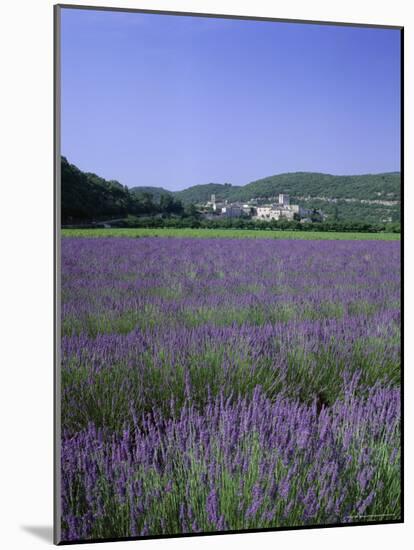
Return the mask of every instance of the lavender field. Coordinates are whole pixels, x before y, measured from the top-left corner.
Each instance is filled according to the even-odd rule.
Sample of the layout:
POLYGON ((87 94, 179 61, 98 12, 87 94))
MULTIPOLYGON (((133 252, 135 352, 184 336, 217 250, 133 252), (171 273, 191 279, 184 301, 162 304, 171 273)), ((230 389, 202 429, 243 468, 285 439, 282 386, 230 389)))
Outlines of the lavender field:
POLYGON ((98 238, 64 237, 62 247, 62 540, 70 540, 205 532, 400 519, 400 242, 391 241, 322 241, 172 238, 98 238))

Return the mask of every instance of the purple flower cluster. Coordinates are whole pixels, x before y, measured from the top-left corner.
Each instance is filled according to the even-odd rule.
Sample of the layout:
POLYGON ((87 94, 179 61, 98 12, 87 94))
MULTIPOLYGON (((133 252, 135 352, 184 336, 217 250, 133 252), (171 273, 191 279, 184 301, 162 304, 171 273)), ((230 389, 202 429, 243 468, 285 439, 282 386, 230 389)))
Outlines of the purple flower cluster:
POLYGON ((62 528, 63 540, 259 528, 356 521, 370 514, 399 517, 399 416, 400 412, 399 367, 399 244, 393 242, 291 241, 142 238, 109 239, 65 238, 62 242, 62 528))
POLYGON ((270 401, 258 387, 251 399, 240 399, 232 404, 221 395, 209 402, 202 413, 189 404, 185 405, 179 414, 168 419, 154 413, 143 416, 131 429, 115 435, 93 425, 71 437, 63 438, 62 466, 63 486, 62 504, 66 538, 73 539, 93 537, 104 528, 109 536, 108 526, 114 529, 113 536, 125 536, 145 530, 151 533, 180 533, 189 531, 194 522, 208 531, 230 529, 337 522, 346 522, 351 512, 363 513, 376 494, 381 492, 372 475, 374 470, 379 474, 388 467, 389 456, 370 455, 372 441, 380 441, 383 448, 391 448, 398 440, 399 412, 400 406, 398 389, 376 387, 364 398, 357 400, 351 395, 334 405, 330 411, 317 414, 316 408, 282 398, 270 401), (308 435, 306 447, 300 444, 304 430, 308 435), (125 520, 114 526, 115 518, 124 516, 125 520), (162 529, 160 521, 168 521, 162 529))

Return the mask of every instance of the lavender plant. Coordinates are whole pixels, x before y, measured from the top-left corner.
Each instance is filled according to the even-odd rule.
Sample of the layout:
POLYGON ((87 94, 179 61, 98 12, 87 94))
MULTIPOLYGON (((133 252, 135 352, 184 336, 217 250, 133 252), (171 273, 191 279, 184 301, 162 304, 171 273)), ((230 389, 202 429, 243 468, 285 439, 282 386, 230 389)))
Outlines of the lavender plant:
POLYGON ((400 394, 400 305, 399 242, 238 240, 142 238, 138 239, 64 238, 62 242, 62 527, 64 540, 199 532, 366 521, 370 519, 398 519, 400 514, 399 432, 400 394))

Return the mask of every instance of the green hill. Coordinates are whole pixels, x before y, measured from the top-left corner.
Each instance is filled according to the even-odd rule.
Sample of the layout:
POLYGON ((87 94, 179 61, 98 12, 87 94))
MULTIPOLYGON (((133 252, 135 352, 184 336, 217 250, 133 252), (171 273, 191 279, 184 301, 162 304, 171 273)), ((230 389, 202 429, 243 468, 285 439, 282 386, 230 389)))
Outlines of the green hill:
POLYGON ((255 198, 270 198, 282 193, 287 193, 294 197, 304 196, 309 197, 318 197, 342 199, 395 200, 400 200, 400 176, 398 172, 349 176, 337 176, 321 173, 297 172, 276 175, 257 180, 242 186, 233 186, 229 184, 222 184, 212 183, 194 186, 182 191, 175 192, 175 195, 185 202, 204 202, 209 199, 212 193, 216 193, 216 198, 246 201, 255 198))
POLYGON ((178 211, 180 201, 184 204, 205 204, 214 193, 217 200, 240 201, 244 202, 256 198, 258 203, 264 203, 275 197, 280 193, 286 193, 290 195, 292 203, 308 208, 321 209, 329 221, 361 221, 369 223, 400 222, 400 173, 396 172, 348 176, 338 176, 320 173, 304 172, 286 173, 263 178, 249 183, 243 186, 234 186, 228 183, 211 183, 193 186, 181 191, 172 192, 160 187, 140 186, 129 189, 116 181, 108 181, 94 174, 83 172, 62 157, 62 221, 89 219, 104 219, 108 217, 121 217, 131 214, 136 215, 178 211))
POLYGON ((291 201, 305 207, 321 209, 330 219, 360 221, 375 223, 383 221, 400 221, 400 173, 396 172, 348 176, 338 176, 320 173, 302 172, 275 175, 257 180, 242 186, 237 186, 214 184, 198 185, 175 194, 184 202, 203 203, 210 198, 211 193, 215 193, 216 200, 245 201, 256 199, 262 202, 274 197, 281 193, 288 193, 291 197, 291 201))
POLYGON ((121 217, 126 215, 128 210, 129 195, 127 190, 117 181, 108 181, 92 173, 86 173, 79 170, 76 166, 69 163, 65 157, 62 157, 61 164, 61 174, 62 184, 61 189, 62 223, 65 223, 69 220, 76 220, 111 217, 121 217))
POLYGON ((224 184, 212 183, 196 185, 181 191, 174 192, 174 195, 184 203, 190 203, 195 204, 200 203, 204 203, 210 199, 212 194, 216 194, 217 198, 224 199, 229 199, 233 200, 234 193, 236 193, 239 189, 243 189, 239 186, 233 186, 227 183, 224 184))
POLYGON ((154 201, 159 202, 162 195, 172 195, 172 192, 161 187, 141 186, 137 186, 135 187, 129 188, 129 192, 138 196, 142 196, 146 194, 152 195, 154 201))
POLYGON ((293 197, 304 196, 333 198, 342 199, 349 198, 353 199, 390 200, 400 200, 400 174, 396 172, 389 173, 346 176, 337 176, 323 173, 297 172, 276 175, 254 181, 242 187, 235 196, 243 200, 254 197, 266 197, 273 196, 279 192, 288 193, 293 197))
POLYGON ((62 156, 61 163, 61 212, 62 224, 69 224, 104 220, 118 218, 122 219, 129 215, 140 216, 152 216, 160 214, 180 214, 183 209, 182 204, 170 193, 154 187, 159 194, 154 198, 154 193, 148 191, 152 188, 147 188, 142 192, 133 192, 116 181, 108 181, 95 174, 81 171, 74 165, 69 163, 66 158, 62 156))

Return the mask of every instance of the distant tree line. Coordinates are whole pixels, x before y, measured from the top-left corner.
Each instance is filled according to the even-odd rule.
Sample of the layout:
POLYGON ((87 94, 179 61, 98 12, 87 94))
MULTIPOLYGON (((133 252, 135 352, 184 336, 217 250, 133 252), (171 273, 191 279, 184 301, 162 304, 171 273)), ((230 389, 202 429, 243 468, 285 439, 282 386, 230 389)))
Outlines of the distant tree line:
POLYGON ((206 219, 197 214, 186 209, 180 217, 135 217, 131 216, 113 225, 118 227, 155 228, 193 228, 228 229, 270 230, 309 231, 340 232, 354 232, 375 233, 384 232, 400 233, 400 224, 374 224, 359 222, 331 222, 309 223, 301 223, 297 221, 279 220, 255 220, 243 218, 228 218, 206 219))

